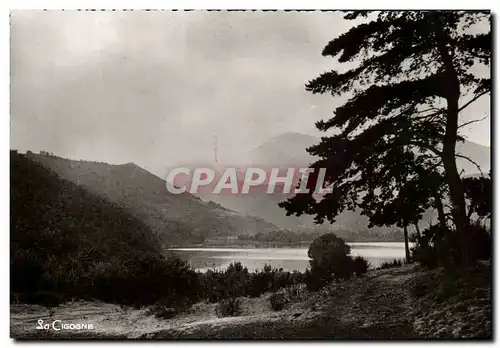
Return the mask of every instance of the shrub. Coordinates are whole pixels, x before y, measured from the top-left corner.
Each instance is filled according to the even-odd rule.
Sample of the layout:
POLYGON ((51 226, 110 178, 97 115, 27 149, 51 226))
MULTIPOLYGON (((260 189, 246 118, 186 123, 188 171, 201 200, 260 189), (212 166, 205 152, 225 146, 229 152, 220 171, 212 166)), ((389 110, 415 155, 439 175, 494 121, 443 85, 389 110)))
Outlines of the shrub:
POLYGON ((321 268, 316 266, 310 269, 307 269, 305 273, 305 282, 307 290, 312 291, 317 291, 323 287, 333 279, 332 274, 328 272, 328 270, 321 268))
POLYGON ((38 292, 30 293, 26 294, 24 301, 27 303, 37 304, 41 304, 47 307, 56 307, 63 303, 65 299, 62 295, 49 291, 36 291, 38 292))
POLYGON ((155 303, 160 301, 170 307, 185 307, 185 302, 190 303, 199 299, 199 280, 196 273, 185 263, 176 256, 165 257, 161 255, 147 254, 134 257, 122 262, 118 259, 111 259, 104 263, 97 264, 90 269, 89 275, 94 285, 90 291, 106 301, 126 304, 138 307, 155 303))
POLYGON ((148 315, 153 315, 158 318, 163 319, 169 319, 175 317, 179 312, 179 310, 175 308, 167 306, 167 305, 163 303, 159 303, 150 307, 147 312, 148 315))
MULTIPOLYGON (((411 249, 412 259, 417 262, 425 268, 432 269, 438 266, 440 262, 442 263, 442 258, 440 254, 444 247, 444 243, 445 235, 449 235, 451 231, 438 225, 430 225, 427 229, 423 230, 420 236, 414 235, 411 241, 415 244, 411 249)), ((448 253, 453 253, 454 249, 449 249, 448 253)))
POLYGON ((215 271, 209 270, 204 275, 200 275, 202 286, 202 296, 213 303, 218 302, 222 299, 233 297, 237 297, 246 296, 250 283, 250 275, 247 268, 242 266, 240 262, 229 265, 227 269, 223 271, 221 270, 215 271))
POLYGON ((349 263, 350 247, 346 244, 344 240, 332 233, 328 233, 316 238, 311 244, 308 250, 308 256, 312 259, 310 262, 312 267, 320 267, 328 270, 337 275, 335 277, 342 277, 345 273, 345 266, 349 263))
POLYGON ((212 302, 217 302, 221 299, 231 297, 237 297, 246 296, 257 297, 266 292, 271 291, 276 291, 294 284, 299 284, 304 282, 304 276, 299 272, 295 271, 291 273, 283 271, 283 269, 279 269, 273 268, 269 265, 265 265, 262 270, 251 273, 245 268, 241 268, 241 264, 238 263, 230 267, 225 271, 208 271, 204 276, 203 286, 207 299, 212 302))
POLYGON ((298 284, 294 284, 289 286, 285 288, 285 292, 287 297, 291 301, 298 302, 303 301, 306 299, 307 293, 302 285, 298 284))
POLYGON ((252 297, 257 297, 273 288, 276 271, 271 266, 266 264, 262 270, 256 272, 251 275, 250 284, 248 291, 248 294, 252 297))
POLYGON ((368 271, 369 266, 369 262, 361 256, 357 256, 352 260, 351 267, 351 272, 357 276, 364 274, 368 271))
POLYGON ((478 221, 477 221, 470 225, 469 233, 472 235, 470 239, 472 243, 470 246, 474 253, 476 259, 481 260, 486 260, 491 259, 492 255, 492 246, 491 231, 487 227, 483 225, 478 221))
POLYGON ((438 261, 437 256, 435 250, 432 246, 426 245, 428 246, 421 246, 416 248, 412 253, 412 259, 417 262, 422 266, 428 269, 435 269, 438 265, 438 261))
POLYGON ((198 273, 200 285, 200 298, 206 299, 212 303, 216 303, 223 299, 242 297, 246 296, 257 297, 268 291, 276 292, 280 289, 299 284, 304 283, 305 279, 304 274, 297 271, 291 272, 286 272, 281 269, 273 268, 269 265, 265 265, 263 269, 255 272, 251 273, 238 262, 230 265, 226 270, 209 270, 205 273, 198 273))
POLYGON ((400 267, 403 265, 403 261, 399 259, 395 259, 391 262, 385 261, 377 268, 380 269, 386 269, 400 267))
POLYGON ((334 278, 339 279, 347 279, 351 277, 352 273, 352 259, 350 256, 350 247, 346 244, 344 240, 332 233, 328 233, 316 238, 310 246, 308 251, 308 255, 311 259, 310 263, 311 269, 305 273, 305 280, 308 290, 317 291, 334 278))
MULTIPOLYGON (((413 239, 415 245, 412 249, 412 258, 423 266, 430 269, 434 268, 440 265, 445 267, 448 270, 453 270, 457 268, 461 265, 461 252, 459 236, 457 231, 443 228, 438 225, 433 225, 423 231, 420 237, 415 236, 413 239)), ((467 236, 468 240, 467 244, 468 252, 473 256, 474 260, 486 260, 491 258, 492 250, 492 242, 490 233, 486 227, 478 222, 475 222, 470 225, 467 236)))
POLYGON ((216 309, 216 313, 218 317, 238 316, 241 315, 242 311, 242 300, 239 298, 228 298, 220 301, 218 306, 216 309))
POLYGON ((279 311, 283 309, 290 301, 284 293, 275 293, 271 295, 269 299, 271 307, 274 311, 279 311))

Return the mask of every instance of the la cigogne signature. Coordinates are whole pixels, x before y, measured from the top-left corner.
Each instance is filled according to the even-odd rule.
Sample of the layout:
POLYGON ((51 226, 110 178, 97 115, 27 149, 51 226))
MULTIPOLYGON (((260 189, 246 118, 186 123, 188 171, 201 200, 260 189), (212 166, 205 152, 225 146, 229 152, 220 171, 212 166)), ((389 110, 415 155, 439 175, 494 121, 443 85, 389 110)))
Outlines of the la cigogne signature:
POLYGON ((56 331, 65 330, 93 330, 94 328, 93 324, 91 323, 64 323, 63 321, 59 320, 55 320, 49 323, 44 323, 43 319, 39 319, 36 328, 38 330, 52 330, 56 331))

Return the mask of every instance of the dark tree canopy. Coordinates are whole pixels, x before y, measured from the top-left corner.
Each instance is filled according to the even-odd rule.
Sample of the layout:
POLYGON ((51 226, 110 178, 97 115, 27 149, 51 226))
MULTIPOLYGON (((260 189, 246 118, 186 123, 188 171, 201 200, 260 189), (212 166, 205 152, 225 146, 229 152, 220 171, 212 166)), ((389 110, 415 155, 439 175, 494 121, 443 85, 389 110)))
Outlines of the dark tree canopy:
MULTIPOLYGON (((465 108, 492 89, 490 76, 477 76, 471 68, 480 65, 489 66, 491 50, 490 14, 486 12, 456 11, 383 11, 374 14, 376 19, 356 26, 330 42, 322 52, 324 56, 336 57, 338 62, 355 64, 352 69, 342 72, 334 70, 326 72, 306 84, 306 89, 314 93, 328 93, 335 97, 348 96, 347 102, 335 109, 333 117, 315 124, 318 129, 326 132, 334 130, 336 135, 323 137, 320 143, 309 148, 308 152, 320 158, 310 168, 326 168, 325 184, 333 189, 318 201, 309 194, 300 194, 280 204, 289 214, 314 214, 316 222, 333 221, 343 210, 361 208, 363 213, 369 216, 372 224, 407 224, 418 220, 422 210, 437 204, 436 200, 448 193, 452 204, 452 215, 457 229, 463 230, 466 225, 464 190, 456 165, 455 142, 464 140, 459 134, 458 114, 465 108)), ((358 11, 347 14, 346 19, 369 17, 370 13, 358 11)))

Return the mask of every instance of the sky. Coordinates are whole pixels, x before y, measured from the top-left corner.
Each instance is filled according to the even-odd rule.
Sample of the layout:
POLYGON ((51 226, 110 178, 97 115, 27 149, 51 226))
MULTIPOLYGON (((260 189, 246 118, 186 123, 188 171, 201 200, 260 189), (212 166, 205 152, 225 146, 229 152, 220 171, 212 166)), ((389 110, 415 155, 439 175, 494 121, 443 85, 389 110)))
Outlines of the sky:
MULTIPOLYGON (((324 95, 314 95, 304 89, 305 83, 321 73, 338 67, 334 59, 322 57, 321 51, 328 42, 351 27, 353 22, 344 20, 341 13, 323 12, 171 12, 167 11, 87 12, 65 11, 12 11, 11 16, 11 148, 21 152, 46 150, 62 157, 100 161, 116 164, 133 162, 161 176, 164 169, 180 163, 209 162, 213 159, 213 144, 216 137, 220 162, 240 161, 252 149, 273 137, 286 132, 296 132, 318 136, 323 135, 313 127, 316 121, 329 118, 340 100, 324 95)), ((463 131, 468 140, 490 147, 490 116, 483 121, 471 125, 463 131)), ((489 115, 489 98, 482 98, 463 114, 464 121, 489 115)))

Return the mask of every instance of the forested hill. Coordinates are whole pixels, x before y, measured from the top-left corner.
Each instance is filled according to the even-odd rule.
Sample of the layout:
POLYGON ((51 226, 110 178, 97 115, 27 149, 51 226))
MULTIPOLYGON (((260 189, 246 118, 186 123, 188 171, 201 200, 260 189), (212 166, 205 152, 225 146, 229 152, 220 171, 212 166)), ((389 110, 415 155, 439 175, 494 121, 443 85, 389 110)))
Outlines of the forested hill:
POLYGON ((180 194, 172 194, 166 188, 164 180, 132 163, 117 165, 88 161, 72 160, 50 155, 28 153, 27 157, 54 171, 63 178, 68 180, 125 207, 159 235, 165 243, 179 245, 187 243, 201 243, 206 239, 211 237, 245 235, 278 230, 276 226, 261 219, 244 215, 227 209, 213 202, 205 202, 188 193, 180 194))
POLYGON ((99 272, 117 266, 131 263, 134 259, 162 253, 159 241, 148 226, 121 207, 70 182, 61 179, 54 173, 23 155, 11 151, 10 160, 11 177, 10 210, 11 228, 10 232, 11 260, 11 291, 22 293, 47 290, 65 293, 77 291, 76 287, 84 287, 83 279, 91 273, 99 272))
MULTIPOLYGON (((13 245, 30 234, 39 239, 38 243, 43 244, 44 236, 57 234, 63 238, 72 238, 77 239, 81 242, 80 247, 84 251, 86 242, 92 243, 87 245, 90 249, 97 239, 116 238, 116 243, 127 248, 127 244, 119 242, 129 238, 147 244, 147 249, 155 252, 161 250, 158 241, 149 227, 120 206, 69 181, 62 179, 55 173, 23 155, 11 151, 10 162, 11 229, 12 241, 13 245)), ((112 249, 113 245, 107 245, 112 249)))

